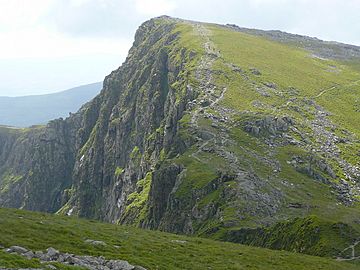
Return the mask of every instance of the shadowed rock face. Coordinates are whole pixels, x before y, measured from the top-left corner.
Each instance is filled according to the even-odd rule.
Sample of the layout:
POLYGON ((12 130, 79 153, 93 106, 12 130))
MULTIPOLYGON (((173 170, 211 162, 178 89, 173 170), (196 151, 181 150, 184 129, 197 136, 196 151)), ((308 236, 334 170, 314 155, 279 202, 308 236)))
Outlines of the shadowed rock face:
POLYGON ((94 99, 68 118, 52 121, 46 126, 27 129, 16 129, 2 128, 0 135, 0 170, 2 187, 0 198, 0 205, 41 211, 56 212, 62 207, 62 212, 87 217, 93 217, 115 222, 123 214, 127 196, 136 189, 136 184, 159 160, 161 150, 171 148, 174 144, 178 124, 187 103, 195 95, 190 88, 181 95, 175 94, 175 89, 168 87, 180 79, 182 68, 190 52, 172 45, 176 43, 177 35, 173 30, 176 20, 165 20, 151 20, 142 25, 136 33, 134 44, 125 63, 118 69, 105 78, 102 92, 94 99), (118 175, 114 172, 120 167, 124 172, 118 175), (174 54, 180 54, 181 58, 175 59, 174 54))
POLYGON ((89 141, 81 150, 74 166, 75 194, 68 203, 80 216, 93 216, 115 222, 125 210, 127 196, 135 191, 137 182, 141 179, 158 163, 161 149, 171 149, 177 129, 177 122, 181 117, 188 99, 194 94, 190 91, 185 92, 183 96, 175 96, 175 91, 168 86, 177 82, 184 59, 180 58, 178 63, 174 63, 165 47, 175 42, 176 34, 172 33, 172 24, 156 25, 151 21, 139 28, 136 35, 134 44, 124 65, 105 79, 103 94, 100 111, 89 141), (123 172, 119 174, 115 173, 117 168, 121 168, 123 172))
MULTIPOLYGON (((334 223, 315 222, 314 228, 328 228, 339 223, 338 217, 346 217, 347 222, 355 226, 359 221, 352 217, 358 213, 359 179, 359 168, 346 156, 341 155, 342 144, 351 147, 356 146, 358 136, 334 122, 327 103, 320 104, 322 97, 339 86, 317 89, 318 85, 311 85, 319 92, 309 94, 301 85, 290 86, 289 81, 303 72, 302 68, 295 68, 284 82, 268 71, 257 66, 241 66, 231 62, 237 55, 230 52, 231 60, 226 60, 228 51, 222 39, 229 35, 231 42, 236 42, 232 35, 242 39, 238 28, 209 25, 164 17, 145 22, 137 31, 134 43, 124 64, 105 78, 102 92, 69 118, 51 121, 47 125, 25 129, 0 128, 0 205, 4 206, 74 215, 180 233, 204 235, 226 240, 275 248, 282 248, 320 255, 333 255, 351 245, 359 234, 348 225, 341 242, 329 242, 327 247, 317 246, 325 236, 334 239, 337 230, 329 229, 329 235, 307 234, 309 241, 301 242, 302 234, 298 233, 306 219, 298 221, 294 218, 316 215, 331 221, 334 213, 338 216, 334 223), (278 233, 278 240, 270 237, 274 230, 278 233), (281 228, 291 231, 291 236, 282 233, 281 228), (294 223, 278 223, 294 219, 294 223), (239 103, 251 97, 250 102, 239 103), (279 240, 276 245, 269 242, 279 240)), ((312 58, 292 47, 286 50, 292 59, 324 76, 315 83, 329 78, 322 73, 329 68, 322 60, 312 58)), ((353 69, 346 77, 346 87, 355 87, 358 81, 347 81, 355 75, 353 69)), ((284 46, 274 42, 270 45, 276 53, 284 54, 284 46)), ((263 39, 247 38, 252 46, 262 46, 263 39)), ((310 39, 318 47, 322 42, 310 39)), ((240 56, 254 55, 245 53, 240 56)))
POLYGON ((72 185, 72 172, 75 156, 75 136, 71 134, 76 131, 76 126, 75 121, 68 120, 55 120, 51 122, 45 127, 34 128, 27 130, 10 130, 1 133, 0 137, 3 142, 0 152, 2 163, 0 169, 1 177, 1 188, 0 205, 8 207, 24 208, 31 210, 54 212, 62 206, 62 192, 72 185))

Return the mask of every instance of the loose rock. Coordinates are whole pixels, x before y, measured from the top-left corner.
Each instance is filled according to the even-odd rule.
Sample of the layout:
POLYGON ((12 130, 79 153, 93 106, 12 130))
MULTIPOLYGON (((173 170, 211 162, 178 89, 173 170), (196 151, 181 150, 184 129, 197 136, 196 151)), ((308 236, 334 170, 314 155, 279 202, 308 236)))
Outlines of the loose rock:
POLYGON ((86 239, 88 240, 84 240, 86 241, 84 242, 92 245, 96 245, 95 246, 97 245, 106 246, 106 243, 103 241, 94 240, 90 239, 86 239))
MULTIPOLYGON (((18 254, 23 256, 29 259, 35 258, 39 259, 41 263, 46 263, 46 268, 54 270, 54 269, 58 269, 53 265, 49 264, 49 262, 56 262, 61 263, 66 265, 70 265, 82 267, 93 270, 112 270, 110 269, 119 270, 147 270, 141 266, 135 266, 131 264, 124 260, 107 260, 101 256, 97 257, 89 256, 80 256, 72 254, 67 253, 63 253, 51 247, 48 248, 45 253, 42 251, 36 251, 34 252, 25 248, 18 246, 13 246, 4 250, 11 254, 18 254)), ((102 245, 107 245, 101 241, 90 240, 89 238, 89 243, 96 244, 102 243, 102 245)))

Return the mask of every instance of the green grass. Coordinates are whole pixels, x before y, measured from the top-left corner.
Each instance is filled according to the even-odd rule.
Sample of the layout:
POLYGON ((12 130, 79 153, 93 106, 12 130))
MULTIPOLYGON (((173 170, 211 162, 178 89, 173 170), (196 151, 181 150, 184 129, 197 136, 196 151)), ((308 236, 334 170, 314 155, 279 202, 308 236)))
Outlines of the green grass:
MULTIPOLYGON (((174 161, 186 167, 186 170, 181 184, 175 194, 179 197, 185 197, 190 196, 189 190, 196 189, 200 189, 210 182, 218 177, 216 173, 216 167, 212 167, 211 162, 204 163, 197 160, 191 156, 192 151, 188 151, 179 158, 174 161)), ((205 159, 209 161, 211 160, 205 159)))
POLYGON ((15 175, 10 173, 6 173, 2 175, 2 180, 0 183, 0 194, 8 191, 10 186, 22 180, 23 178, 23 176, 21 175, 15 175))
MULTIPOLYGON (((360 129, 356 120, 359 115, 352 113, 352 101, 360 92, 356 85, 350 87, 351 83, 359 79, 359 74, 352 64, 320 59, 311 56, 309 52, 293 47, 246 34, 224 29, 215 25, 207 24, 206 26, 211 32, 210 38, 219 50, 222 56, 213 64, 213 76, 218 89, 227 87, 224 99, 220 102, 223 106, 243 112, 237 119, 240 123, 255 117, 261 118, 267 115, 279 116, 290 115, 298 124, 313 117, 313 108, 303 110, 302 115, 285 105, 288 99, 295 96, 298 100, 314 97, 325 89, 335 86, 337 87, 315 99, 318 103, 333 113, 332 119, 335 123, 355 132, 360 129), (258 93, 252 82, 255 82, 260 87, 269 82, 277 84, 277 88, 270 91, 270 97, 265 97, 258 93), (228 64, 234 64, 241 68, 242 72, 234 72, 228 64), (256 108, 252 105, 255 100, 266 105, 262 108, 256 108), (261 72, 261 76, 252 74, 251 68, 256 68, 261 72), (333 73, 333 65, 339 72, 333 73)), ((344 219, 352 223, 350 216, 358 213, 359 209, 357 205, 351 208, 346 208, 341 205, 336 205, 336 198, 330 193, 330 189, 297 171, 287 163, 291 158, 295 149, 306 153, 301 149, 292 146, 292 152, 285 149, 277 149, 275 157, 268 155, 269 148, 262 142, 261 138, 255 138, 243 131, 241 125, 230 128, 230 136, 237 144, 235 148, 231 146, 226 150, 235 152, 244 165, 246 169, 253 171, 259 176, 265 178, 273 173, 273 169, 260 158, 265 156, 270 160, 274 158, 278 159, 282 169, 272 184, 281 189, 286 191, 286 200, 291 201, 306 201, 310 204, 318 207, 311 208, 310 212, 329 219, 335 216, 339 219, 344 219), (281 183, 282 179, 289 182, 297 188, 284 187, 281 183), (311 200, 307 194, 312 194, 311 200)), ((176 193, 177 197, 185 197, 190 195, 193 190, 201 189, 219 176, 217 172, 228 171, 227 162, 213 154, 200 152, 195 155, 197 147, 191 147, 182 155, 172 161, 185 167, 181 183, 176 193)), ((203 44, 204 40, 196 34, 191 25, 179 22, 175 31, 180 33, 180 37, 177 43, 190 51, 196 52, 197 56, 185 70, 191 74, 196 70, 196 64, 204 53, 203 44)), ((185 114, 180 123, 179 136, 185 141, 191 142, 191 134, 189 130, 190 114, 185 114)), ((207 204, 219 202, 219 194, 215 191, 201 199, 199 204, 200 208, 207 204)), ((284 209, 281 213, 288 217, 302 216, 310 213, 302 210, 292 210, 284 209)), ((344 156, 355 164, 359 160, 352 155, 354 148, 345 147, 344 156)), ((211 120, 200 118, 198 123, 202 130, 210 130, 211 120)), ((305 132, 312 131, 305 125, 301 128, 305 132)), ((214 109, 207 109, 210 113, 217 114, 214 109)), ((173 58, 178 57, 178 51, 174 51, 173 58)), ((240 197, 239 206, 243 206, 240 197)))
POLYGON ((269 227, 253 229, 245 228, 230 230, 221 238, 224 240, 275 249, 296 251, 297 252, 321 256, 336 257, 346 248, 356 241, 360 234, 349 226, 341 222, 337 223, 322 220, 315 216, 308 216, 305 218, 298 218, 288 221, 281 222, 269 227))
MULTIPOLYGON (((243 126, 246 121, 254 121, 270 115, 274 117, 290 116, 295 122, 296 127, 311 141, 315 141, 309 122, 315 118, 315 106, 307 104, 307 100, 311 99, 331 113, 330 120, 339 127, 335 132, 343 128, 353 132, 358 139, 360 132, 359 112, 354 112, 360 92, 360 83, 355 83, 360 77, 358 62, 340 62, 313 57, 309 52, 294 47, 209 24, 204 25, 211 31, 210 40, 214 42, 221 55, 213 64, 213 79, 218 89, 227 88, 224 98, 219 102, 222 106, 233 109, 239 113, 230 117, 238 124, 228 127, 230 138, 234 143, 223 148, 235 154, 244 170, 253 173, 264 181, 263 190, 257 190, 265 195, 272 189, 280 190, 284 195, 281 206, 275 215, 266 220, 274 224, 279 221, 313 215, 330 222, 345 222, 359 230, 360 226, 354 222, 360 211, 360 203, 355 203, 351 206, 345 206, 337 201, 336 195, 329 185, 324 184, 297 170, 289 163, 293 156, 309 157, 309 153, 304 149, 297 146, 287 145, 280 147, 270 148, 264 141, 267 133, 256 137, 244 131, 243 126), (265 87, 266 83, 276 83, 276 89, 266 88, 270 96, 263 96, 257 88, 265 87), (280 171, 275 173, 270 161, 276 160, 280 166, 280 171), (305 207, 294 209, 286 206, 290 203, 301 203, 305 207), (252 68, 258 69, 262 75, 252 74, 252 68), (230 64, 236 65, 241 71, 234 71, 230 64), (254 102, 262 103, 263 106, 254 107, 254 102), (316 97, 326 89, 329 90, 316 97), (294 106, 300 109, 295 111, 294 106)), ((219 176, 219 172, 232 172, 227 161, 213 153, 197 152, 197 147, 193 145, 184 153, 172 161, 185 167, 181 182, 175 196, 184 200, 200 191, 219 176)), ((225 186, 221 184, 218 189, 202 196, 196 204, 197 209, 204 209, 212 203, 220 207, 222 220, 241 226, 258 227, 265 218, 243 214, 240 219, 236 214, 239 209, 246 209, 254 203, 248 202, 239 197, 225 202, 222 194, 225 186)), ((195 51, 198 55, 194 64, 204 52, 201 39, 189 25, 181 24, 178 28, 181 34, 180 44, 190 50, 195 51)), ((221 228, 212 237, 217 237, 230 228, 222 226, 218 216, 202 222, 193 220, 197 234, 206 235, 209 230, 221 228)), ((188 142, 194 142, 189 124, 192 115, 186 113, 180 122, 179 136, 188 142)), ((360 157, 354 154, 357 145, 344 145, 338 145, 342 152, 341 155, 353 165, 360 164, 360 157)), ((211 127, 211 121, 200 116, 198 124, 202 131, 210 131, 216 135, 216 130, 211 127)), ((327 160, 337 175, 342 177, 342 172, 334 160, 327 160)), ((289 131, 290 135, 298 141, 303 140, 299 134, 289 131)), ((219 115, 215 108, 207 108, 206 112, 219 115)), ((237 183, 233 183, 227 194, 237 189, 237 183)), ((194 72, 196 66, 192 65, 188 72, 194 72)), ((327 175, 315 168, 320 175, 327 175)), ((336 182, 338 178, 330 180, 336 182)))
POLYGON ((144 178, 140 180, 136 183, 137 190, 129 195, 127 198, 125 214, 123 215, 127 216, 129 215, 133 216, 131 224, 138 224, 138 225, 143 221, 146 216, 147 210, 147 201, 148 201, 151 184, 152 178, 152 172, 148 172, 144 178))
POLYGON ((34 268, 41 267, 41 265, 39 261, 34 259, 35 260, 29 260, 19 255, 15 255, 9 254, 4 251, 0 250, 0 267, 15 268, 24 268, 29 267, 34 268))
MULTIPOLYGON (((9 254, 4 251, 0 250, 0 267, 13 268, 13 269, 24 268, 43 268, 45 264, 41 264, 39 260, 37 259, 33 259, 29 260, 23 257, 24 256, 9 254)), ((68 266, 60 263, 53 262, 47 264, 51 265, 50 264, 54 266, 58 269, 65 270, 80 270, 80 269, 84 270, 86 268, 72 266, 68 266)))
MULTIPOLYGON (((330 60, 324 60, 312 57, 309 52, 258 37, 221 28, 213 25, 208 26, 212 33, 211 39, 219 49, 222 57, 215 65, 213 69, 223 71, 227 76, 226 80, 223 75, 216 78, 219 84, 227 83, 228 89, 223 103, 236 109, 248 109, 255 110, 251 105, 254 100, 259 100, 268 105, 278 106, 283 104, 288 96, 289 87, 297 88, 299 98, 316 96, 326 89, 337 86, 314 100, 333 114, 331 119, 336 123, 360 136, 360 121, 356 121, 360 116, 360 112, 354 113, 355 100, 360 94, 360 74, 358 62, 338 62, 330 60), (277 90, 283 94, 276 96, 264 97, 257 93, 252 85, 238 73, 231 72, 229 67, 224 64, 225 62, 234 64, 242 68, 249 78, 261 85, 267 82, 274 82, 277 86, 277 90), (249 70, 254 67, 262 72, 260 76, 253 75, 249 70), (330 72, 332 67, 336 68, 338 72, 330 72)), ((287 109, 282 110, 290 114, 295 114, 287 109)))
MULTIPOLYGON (((220 184, 216 191, 206 188, 223 173, 232 173, 226 160, 215 153, 196 151, 194 131, 190 128, 191 114, 185 113, 179 123, 180 128, 177 135, 186 146, 180 145, 180 156, 161 150, 160 161, 166 163, 173 162, 184 167, 180 184, 174 196, 182 201, 184 214, 190 214, 193 206, 201 210, 212 204, 219 206, 219 216, 212 217, 204 221, 192 220, 197 234, 210 236, 213 229, 221 228, 213 237, 219 237, 227 230, 243 226, 256 227, 264 221, 274 223, 293 218, 314 215, 332 223, 342 221, 360 228, 355 222, 360 210, 360 204, 356 203, 350 207, 339 204, 330 187, 298 171, 288 163, 294 155, 308 156, 305 150, 295 146, 287 146, 271 148, 264 142, 264 135, 256 137, 243 131, 244 121, 260 119, 267 115, 292 117, 301 131, 309 133, 307 138, 314 141, 308 121, 314 119, 314 106, 306 105, 306 99, 312 99, 333 114, 329 117, 335 124, 352 132, 359 138, 360 130, 359 112, 355 112, 360 92, 360 84, 352 83, 360 78, 359 62, 337 62, 312 57, 308 52, 261 38, 207 24, 212 33, 210 37, 222 55, 212 66, 214 82, 218 89, 228 88, 220 104, 239 113, 232 117, 237 125, 227 127, 229 137, 234 144, 224 145, 224 149, 235 154, 244 170, 262 179, 265 185, 257 190, 265 196, 270 189, 279 189, 284 195, 282 205, 274 216, 264 217, 246 213, 246 209, 251 209, 257 203, 240 197, 226 201, 226 194, 233 194, 239 191, 239 182, 233 181, 220 184), (269 96, 262 96, 258 88, 264 87, 265 83, 276 83, 277 89, 267 89, 269 96), (274 173, 270 163, 275 158, 281 167, 281 172, 274 173), (308 207, 298 209, 288 208, 287 203, 300 203, 308 207), (241 68, 242 72, 234 72, 229 63, 241 68), (202 195, 191 205, 192 197, 198 194, 202 195), (252 68, 259 69, 261 75, 252 74, 252 68), (254 102, 261 102, 264 106, 254 106, 254 102), (294 103, 287 103, 290 98, 295 98, 294 103), (300 111, 293 110, 293 106, 298 106, 300 111), (323 95, 315 97, 327 88, 323 95), (244 212, 240 218, 237 212, 244 212), (333 72, 333 65, 338 72, 333 72)), ((83 254, 104 255, 110 258, 124 258, 153 269, 225 269, 252 269, 353 269, 346 264, 338 264, 328 260, 282 252, 277 252, 195 238, 188 238, 125 227, 120 227, 89 221, 5 210, 1 210, 4 217, 0 217, 0 244, 22 244, 28 247, 44 249, 51 245, 66 251, 83 254), (109 246, 102 250, 83 244, 85 238, 96 238, 124 248, 117 250, 109 246), (172 239, 187 239, 187 244, 173 244, 172 239), (39 243, 32 243, 29 239, 40 237, 39 243), (38 236, 38 232, 43 231, 43 227, 50 231, 38 236), (25 215, 25 219, 18 219, 17 215, 25 215), (45 224, 39 223, 41 219, 45 224)), ((169 88, 173 91, 177 104, 185 98, 188 84, 197 92, 199 83, 195 77, 199 62, 204 53, 203 41, 189 23, 178 23, 172 32, 179 35, 174 42, 162 48, 156 47, 152 50, 166 50, 169 60, 169 67, 183 67, 169 88)), ((151 177, 150 173, 137 183, 137 190, 128 196, 127 215, 133 216, 134 224, 140 224, 147 214, 151 177)), ((354 165, 360 163, 360 157, 354 155, 358 145, 340 145, 344 158, 354 165)), ((98 125, 97 123, 79 154, 83 155, 96 140, 98 125)), ((200 129, 218 135, 216 129, 210 126, 213 121, 200 117, 198 123, 200 129)), ((142 149, 135 146, 130 156, 135 161, 140 161, 142 149)), ((153 140, 165 131, 163 122, 154 133, 149 134, 148 139, 153 140)), ((114 171, 114 176, 120 176, 124 170, 118 166, 114 171)), ((0 127, 0 132, 24 132, 0 127)), ((215 109, 207 107, 206 112, 219 115, 215 109)), ((290 134, 300 141, 299 134, 290 134)), ((342 171, 334 168, 339 177, 342 171)), ((113 126, 119 124, 114 119, 113 126)), ((66 212, 66 204, 62 212, 66 212)))
MULTIPOLYGON (((265 269, 288 270, 307 269, 345 270, 359 269, 356 265, 339 262, 329 259, 304 255, 282 251, 276 251, 198 238, 194 238, 153 231, 143 230, 135 228, 102 223, 94 221, 11 209, 0 209, 0 244, 5 246, 20 245, 32 250, 44 250, 50 246, 65 252, 83 255, 104 256, 108 259, 122 259, 127 260, 132 264, 141 265, 149 269, 265 269), (94 246, 84 243, 85 239, 92 239, 106 241, 106 246, 94 246), (175 240, 187 241, 185 243, 177 242, 175 240), (121 246, 117 249, 112 245, 121 246)), ((15 267, 38 267, 37 260, 28 261, 20 257, 7 254, 0 252, 0 266, 15 267)))
POLYGON ((116 167, 115 172, 116 173, 114 173, 116 177, 119 177, 124 171, 124 169, 120 167, 116 167))

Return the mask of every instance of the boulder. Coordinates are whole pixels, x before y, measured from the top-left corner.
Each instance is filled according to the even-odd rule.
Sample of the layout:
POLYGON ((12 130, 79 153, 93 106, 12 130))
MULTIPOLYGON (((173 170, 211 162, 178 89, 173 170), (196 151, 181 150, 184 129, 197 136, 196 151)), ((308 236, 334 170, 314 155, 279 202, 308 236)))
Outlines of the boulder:
POLYGON ((135 265, 134 270, 148 270, 145 268, 140 266, 136 266, 135 265))
POLYGON ((43 253, 42 251, 35 251, 34 257, 39 258, 40 258, 45 255, 43 253))
POLYGON ((53 259, 53 258, 57 258, 59 256, 60 252, 57 250, 51 247, 50 246, 47 250, 47 256, 48 256, 53 259))
POLYGON ((258 69, 254 68, 250 68, 251 73, 255 75, 259 75, 257 76, 261 75, 261 73, 258 69))
POLYGON ((132 270, 136 268, 134 266, 129 264, 127 261, 117 260, 109 260, 105 265, 111 269, 118 270, 132 270))
POLYGON ((86 242, 85 243, 97 246, 106 246, 106 243, 103 241, 88 239, 84 241, 86 242))
MULTIPOLYGON (((45 268, 54 270, 57 269, 56 266, 49 264, 51 262, 57 262, 66 265, 72 265, 85 268, 92 270, 111 270, 109 269, 118 270, 147 270, 140 266, 134 266, 123 260, 107 260, 102 256, 97 257, 91 256, 80 256, 72 254, 67 253, 63 253, 59 251, 54 248, 50 247, 45 252, 41 251, 31 251, 19 246, 13 246, 5 250, 11 254, 21 254, 28 259, 38 258, 41 263, 43 263, 45 268)), ((87 242, 95 245, 99 242, 103 243, 102 245, 106 244, 101 241, 97 241, 88 239, 87 242)))
POLYGON ((32 251, 28 251, 28 252, 22 254, 26 257, 26 258, 31 259, 35 257, 35 255, 32 251))
POLYGON ((82 260, 78 258, 70 256, 70 257, 67 258, 66 261, 67 262, 70 264, 75 265, 79 265, 79 266, 84 264, 82 260))
POLYGON ((23 254, 28 252, 29 251, 25 248, 20 246, 12 246, 6 250, 8 251, 6 252, 12 253, 14 252, 19 254, 23 254))

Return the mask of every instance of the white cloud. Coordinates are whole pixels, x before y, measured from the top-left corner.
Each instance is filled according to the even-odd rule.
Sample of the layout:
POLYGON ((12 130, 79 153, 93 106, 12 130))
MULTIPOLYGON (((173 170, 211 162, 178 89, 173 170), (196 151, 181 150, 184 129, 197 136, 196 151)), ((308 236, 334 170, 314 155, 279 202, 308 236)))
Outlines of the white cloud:
POLYGON ((197 0, 0 0, 0 71, 8 70, 8 73, 0 72, 0 79, 3 83, 0 89, 6 92, 14 83, 17 74, 30 74, 28 81, 18 79, 18 89, 25 88, 30 92, 38 89, 63 88, 65 83, 75 87, 76 83, 73 79, 50 77, 57 73, 60 75, 70 69, 73 78, 84 76, 79 82, 92 82, 104 76, 110 68, 121 64, 131 44, 136 28, 147 18, 166 14, 182 18, 219 23, 233 23, 246 27, 265 29, 279 29, 285 31, 314 36, 325 39, 341 41, 360 45, 359 35, 360 29, 360 22, 358 12, 360 8, 360 0, 197 0), (38 65, 39 74, 36 86, 31 87, 31 83, 35 83, 35 77, 30 59, 40 59, 39 61, 48 61, 43 65, 38 65), (63 69, 58 69, 59 62, 50 59, 66 58, 62 63, 63 69), (21 71, 21 66, 24 61, 28 63, 27 68, 21 71), (19 63, 10 70, 9 66, 14 62, 19 63), (45 83, 46 78, 52 78, 51 82, 45 83), (71 62, 67 59, 76 59, 71 62))
MULTIPOLYGON (((248 3, 249 1, 250 6, 254 7, 259 8, 264 5, 273 5, 286 4, 287 0, 247 0, 248 3)), ((294 0, 291 2, 295 2, 298 0, 294 0)))
MULTIPOLYGON (((56 7, 59 2, 58 0, 0 0, 0 59, 5 59, 62 57, 91 54, 110 54, 125 55, 131 44, 131 39, 127 37, 122 38, 118 36, 110 37, 100 37, 96 36, 82 37, 70 36, 50 27, 49 23, 44 22, 44 17, 56 7)), ((68 5, 80 8, 84 5, 90 2, 101 4, 101 3, 110 0, 70 0, 68 5)))
POLYGON ((24 0, 0 0, 0 21, 1 29, 7 31, 19 28, 28 28, 35 24, 40 17, 47 12, 54 0, 30 0, 32 1, 24 0))
POLYGON ((0 40, 2 40, 0 52, 0 59, 20 58, 29 57, 36 57, 40 58, 49 57, 60 57, 80 55, 91 54, 113 54, 124 55, 131 45, 131 40, 126 39, 96 38, 70 38, 61 34, 49 32, 44 28, 37 28, 30 31, 21 31, 0 33, 0 40))
POLYGON ((91 0, 70 0, 70 4, 75 7, 77 7, 81 6, 90 1, 91 0))
POLYGON ((139 14, 149 16, 157 16, 161 15, 170 14, 174 11, 177 6, 175 2, 170 0, 134 0, 135 4, 136 10, 139 14))

